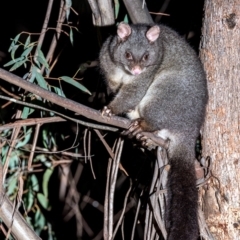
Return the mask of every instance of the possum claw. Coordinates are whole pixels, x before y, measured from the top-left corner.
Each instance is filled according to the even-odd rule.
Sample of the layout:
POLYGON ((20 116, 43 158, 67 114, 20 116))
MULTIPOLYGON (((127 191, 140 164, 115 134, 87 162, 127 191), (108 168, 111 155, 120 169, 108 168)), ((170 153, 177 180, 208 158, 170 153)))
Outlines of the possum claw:
POLYGON ((102 116, 105 117, 109 117, 109 118, 113 116, 112 110, 106 106, 104 106, 101 112, 102 116))

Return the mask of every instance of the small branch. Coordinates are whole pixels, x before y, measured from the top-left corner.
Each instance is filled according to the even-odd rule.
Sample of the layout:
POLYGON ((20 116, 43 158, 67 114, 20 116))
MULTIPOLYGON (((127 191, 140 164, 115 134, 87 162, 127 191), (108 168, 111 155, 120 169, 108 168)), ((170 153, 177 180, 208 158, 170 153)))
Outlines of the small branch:
POLYGON ((28 169, 30 172, 31 168, 32 162, 35 151, 36 145, 38 139, 40 127, 40 124, 37 124, 36 127, 34 137, 31 151, 29 156, 28 163, 28 169))
POLYGON ((34 57, 36 57, 38 53, 38 49, 37 51, 38 48, 41 49, 41 45, 42 46, 45 35, 49 20, 50 16, 52 10, 53 0, 49 0, 49 1, 46 14, 42 29, 38 42, 35 54, 34 53, 34 57))
MULTIPOLYGON (((171 0, 165 0, 160 10, 158 11, 161 13, 165 12, 171 0)), ((162 17, 162 16, 166 15, 164 16, 169 16, 169 14, 161 14, 155 17, 155 22, 160 22, 160 21, 162 17)))
POLYGON ((11 123, 5 124, 0 126, 0 131, 4 131, 3 130, 15 128, 21 126, 30 126, 38 124, 52 123, 61 122, 63 122, 67 120, 60 117, 47 117, 45 118, 35 118, 31 119, 31 118, 28 119, 18 120, 13 123, 11 123))
POLYGON ((115 237, 119 227, 123 220, 124 214, 126 210, 127 202, 130 192, 132 188, 132 181, 129 177, 130 183, 130 185, 125 197, 124 201, 123 208, 121 215, 115 228, 113 234, 113 240, 115 237))
POLYGON ((98 129, 113 131, 117 131, 118 129, 116 128, 105 126, 100 125, 87 122, 77 119, 69 117, 66 115, 60 113, 38 105, 25 102, 21 101, 11 98, 0 95, 0 99, 3 99, 11 101, 18 104, 41 110, 54 113, 67 119, 80 124, 87 127, 90 127, 98 129))
MULTIPOLYGON (((57 34, 53 36, 53 38, 47 55, 46 60, 51 64, 53 56, 57 43, 57 41, 60 37, 61 32, 62 28, 62 25, 65 19, 66 15, 66 10, 64 8, 64 2, 65 1, 61 0, 61 4, 60 6, 58 20, 57 24, 56 29, 57 34)), ((49 77, 49 72, 48 75, 49 77)))

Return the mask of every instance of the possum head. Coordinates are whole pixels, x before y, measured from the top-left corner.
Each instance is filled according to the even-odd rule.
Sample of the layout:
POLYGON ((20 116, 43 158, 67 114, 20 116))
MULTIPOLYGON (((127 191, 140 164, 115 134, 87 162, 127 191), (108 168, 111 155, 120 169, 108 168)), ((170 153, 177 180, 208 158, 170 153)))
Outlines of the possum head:
POLYGON ((139 75, 149 67, 155 65, 159 64, 160 58, 161 49, 161 44, 158 40, 160 36, 160 28, 157 24, 151 27, 140 24, 132 26, 125 23, 120 23, 117 30, 117 35, 115 40, 116 44, 112 50, 113 61, 117 64, 120 64, 123 69, 129 74, 134 75, 139 75))

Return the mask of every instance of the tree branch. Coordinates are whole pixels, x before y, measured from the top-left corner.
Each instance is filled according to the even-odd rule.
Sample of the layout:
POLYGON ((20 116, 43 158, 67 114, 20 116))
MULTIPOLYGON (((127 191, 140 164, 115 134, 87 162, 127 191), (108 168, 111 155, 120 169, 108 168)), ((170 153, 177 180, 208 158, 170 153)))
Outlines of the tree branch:
POLYGON ((114 14, 114 9, 111 0, 100 0, 96 1, 92 0, 88 0, 89 4, 93 14, 93 21, 94 25, 99 26, 104 26, 113 25, 115 21, 114 14))
MULTIPOLYGON (((46 90, 17 76, 13 74, 8 72, 5 70, 0 68, 0 78, 6 81, 22 88, 28 91, 49 101, 74 112, 89 119, 95 120, 95 121, 122 128, 127 130, 130 125, 131 121, 128 119, 116 116, 112 116, 111 118, 102 116, 101 112, 93 109, 81 104, 69 99, 60 96, 52 92, 46 90)), ((153 145, 162 147, 166 149, 169 143, 160 137, 156 137, 157 135, 153 133, 143 133, 152 140, 153 145)), ((68 119, 73 120, 68 117, 68 119)), ((15 101, 17 100, 12 100, 15 101)))
POLYGON ((69 99, 60 96, 52 92, 46 90, 15 75, 5 70, 0 68, 0 78, 8 82, 24 89, 51 102, 76 113, 89 119, 95 120, 95 121, 122 128, 127 129, 130 124, 130 120, 116 116, 110 117, 112 118, 104 117, 103 117, 100 111, 92 109, 88 107, 69 99))
POLYGON ((140 1, 141 0, 133 0, 135 1, 129 0, 123 0, 124 3, 131 19, 131 20, 134 24, 137 23, 154 23, 150 14, 149 13, 148 8, 147 10, 146 4, 144 0, 140 1))

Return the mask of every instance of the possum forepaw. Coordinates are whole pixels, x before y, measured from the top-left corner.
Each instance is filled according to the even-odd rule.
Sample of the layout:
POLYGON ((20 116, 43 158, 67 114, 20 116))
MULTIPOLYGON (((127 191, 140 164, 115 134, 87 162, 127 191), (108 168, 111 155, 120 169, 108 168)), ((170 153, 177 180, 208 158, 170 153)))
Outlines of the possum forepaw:
POLYGON ((107 106, 104 106, 102 110, 101 111, 102 116, 105 117, 109 117, 109 118, 113 116, 115 114, 113 114, 111 109, 107 106))

